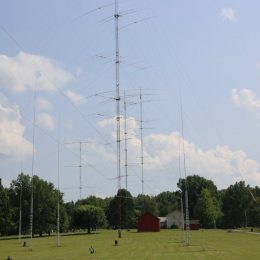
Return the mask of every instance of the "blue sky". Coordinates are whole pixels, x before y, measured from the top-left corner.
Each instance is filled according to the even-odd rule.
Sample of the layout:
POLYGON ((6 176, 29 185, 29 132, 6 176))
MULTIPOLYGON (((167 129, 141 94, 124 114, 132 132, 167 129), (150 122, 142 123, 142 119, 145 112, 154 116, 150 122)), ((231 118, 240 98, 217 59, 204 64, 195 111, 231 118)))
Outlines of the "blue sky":
MULTIPOLYGON (((184 143, 186 158, 187 174, 198 174, 213 180, 219 188, 224 188, 238 180, 243 180, 252 185, 260 185, 259 155, 260 151, 259 123, 260 115, 260 38, 258 31, 260 20, 258 13, 260 3, 251 0, 250 5, 243 1, 150 1, 125 0, 119 1, 120 17, 120 88, 132 96, 127 103, 137 103, 138 99, 135 95, 142 89, 144 96, 143 112, 144 122, 144 164, 145 194, 156 194, 162 191, 176 189, 176 182, 183 171, 183 161, 181 157, 181 174, 179 168, 179 142, 184 143), (183 103, 184 140, 180 133, 180 91, 183 103)), ((115 116, 115 86, 113 1, 85 1, 81 0, 69 1, 19 1, 0 1, 0 144, 1 177, 6 185, 22 171, 31 175, 34 102, 36 115, 35 140, 35 174, 57 184, 57 140, 60 140, 60 186, 66 201, 79 199, 79 167, 73 167, 79 165, 79 145, 64 143, 82 141, 82 156, 83 160, 82 175, 83 195, 112 196, 117 190, 116 171, 115 116)), ((129 174, 128 183, 129 191, 135 195, 141 192, 139 106, 135 104, 127 107, 129 174)), ((122 142, 122 174, 124 174, 124 147, 122 142)), ((122 177, 122 188, 126 181, 122 177)), ((121 106, 123 124, 123 103, 121 106)))

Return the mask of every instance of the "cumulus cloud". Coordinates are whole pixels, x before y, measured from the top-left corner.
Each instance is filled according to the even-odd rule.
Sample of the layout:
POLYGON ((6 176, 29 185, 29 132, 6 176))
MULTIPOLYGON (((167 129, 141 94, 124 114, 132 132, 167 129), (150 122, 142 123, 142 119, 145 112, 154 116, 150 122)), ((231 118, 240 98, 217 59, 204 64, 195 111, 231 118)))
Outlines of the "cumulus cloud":
POLYGON ((168 135, 160 134, 152 135, 145 137, 145 145, 148 167, 153 168, 153 167, 162 168, 168 165, 173 164, 178 165, 179 155, 179 142, 184 142, 188 175, 189 174, 198 174, 214 180, 221 188, 235 181, 245 180, 255 184, 260 182, 260 177, 259 166, 257 162, 251 159, 249 159, 244 151, 240 150, 233 151, 227 145, 221 146, 219 145, 210 149, 206 150, 201 149, 191 142, 182 139, 178 132, 174 132, 168 135))
POLYGON ((2 186, 5 188, 9 188, 11 183, 11 181, 10 180, 2 179, 1 178, 2 186))
MULTIPOLYGON (((94 164, 100 164, 100 161, 104 162, 111 162, 115 163, 116 161, 116 155, 113 153, 111 153, 111 149, 107 146, 101 145, 97 143, 94 141, 87 143, 86 145, 88 152, 87 151, 86 161, 90 161, 94 164), (96 161, 95 162, 95 163, 92 162, 96 161)), ((110 165, 106 165, 106 163, 105 164, 107 169, 109 166, 110 165)))
POLYGON ((67 84, 73 77, 70 73, 62 69, 57 63, 57 62, 47 57, 20 52, 20 53, 13 57, 11 57, 4 55, 0 55, 0 84, 1 88, 4 88, 13 92, 23 92, 29 89, 36 89, 42 91, 53 92, 67 84))
POLYGON ((38 109, 43 110, 51 110, 53 107, 51 103, 46 99, 41 97, 38 97, 36 100, 36 105, 38 109))
MULTIPOLYGON (((133 134, 135 133, 137 128, 139 128, 139 126, 135 118, 133 117, 128 117, 126 120, 128 134, 133 134)), ((101 128, 105 128, 109 127, 111 130, 113 126, 114 128, 115 126, 116 118, 114 117, 110 117, 112 118, 104 119, 102 120, 98 123, 101 128)), ((120 124, 121 129, 124 129, 125 120, 124 116, 121 116, 120 124)))
POLYGON ((0 158, 9 158, 15 160, 20 160, 26 158, 31 155, 32 149, 32 144, 26 139, 24 135, 25 131, 25 127, 21 122, 21 115, 18 106, 13 105, 9 103, 8 99, 4 96, 0 94, 0 158))
POLYGON ((240 90, 236 89, 232 89, 231 96, 231 98, 233 102, 236 106, 244 108, 249 111, 252 112, 259 114, 260 110, 260 99, 252 90, 245 88, 244 88, 240 90))
POLYGON ((70 90, 66 90, 65 92, 64 90, 64 94, 68 97, 71 102, 78 105, 83 104, 86 102, 86 99, 82 96, 79 94, 70 90))
MULTIPOLYGON (((171 174, 175 174, 175 178, 178 179, 179 175, 178 169, 179 159, 179 150, 180 144, 184 143, 186 158, 186 166, 188 175, 198 174, 207 178, 211 179, 221 188, 226 187, 236 181, 244 180, 254 185, 260 185, 260 175, 259 164, 254 160, 248 158, 246 153, 242 150, 233 150, 226 145, 220 145, 207 149, 202 149, 186 139, 183 140, 181 136, 178 132, 173 132, 169 134, 151 134, 144 137, 144 160, 146 176, 149 180, 149 174, 158 175, 166 174, 171 168, 171 174)), ((138 163, 140 160, 140 139, 136 130, 133 130, 131 138, 128 141, 128 151, 129 163, 138 163)), ((101 120, 99 125, 105 129, 112 130, 111 135, 113 140, 115 140, 115 119, 101 120)), ((138 122, 132 119, 128 123, 132 122, 133 129, 137 129, 138 122)), ((111 151, 106 150, 107 153, 111 155, 111 151)), ((183 158, 181 158, 181 164, 183 164, 183 158)), ((102 150, 102 154, 106 151, 102 150)))
POLYGON ((237 20, 236 14, 233 8, 222 8, 220 15, 221 15, 224 20, 232 22, 236 22, 237 20))
POLYGON ((55 127, 55 123, 54 119, 50 114, 46 113, 39 113, 41 114, 37 115, 36 122, 36 124, 43 128, 44 128, 48 130, 53 130, 55 127))

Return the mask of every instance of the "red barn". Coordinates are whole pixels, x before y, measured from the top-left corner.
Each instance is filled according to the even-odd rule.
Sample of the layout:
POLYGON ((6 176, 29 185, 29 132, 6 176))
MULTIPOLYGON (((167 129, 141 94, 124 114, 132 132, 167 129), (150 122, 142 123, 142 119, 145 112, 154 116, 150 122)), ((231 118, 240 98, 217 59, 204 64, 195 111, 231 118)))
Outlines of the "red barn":
MULTIPOLYGON (((200 221, 198 220, 191 220, 189 221, 190 223, 190 230, 199 230, 200 228, 200 221)), ((185 224, 185 228, 186 230, 186 226, 185 224)))
POLYGON ((146 213, 142 215, 138 218, 138 232, 156 232, 160 231, 160 219, 157 217, 149 213, 146 213))
POLYGON ((199 230, 200 228, 200 221, 198 220, 190 220, 190 229, 193 230, 199 230))

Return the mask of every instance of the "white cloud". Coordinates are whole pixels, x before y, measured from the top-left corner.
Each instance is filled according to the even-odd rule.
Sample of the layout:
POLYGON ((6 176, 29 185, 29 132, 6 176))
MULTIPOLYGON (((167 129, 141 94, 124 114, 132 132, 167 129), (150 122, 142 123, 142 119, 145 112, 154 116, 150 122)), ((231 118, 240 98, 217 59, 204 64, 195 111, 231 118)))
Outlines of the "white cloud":
POLYGON ((244 108, 249 111, 252 112, 259 114, 260 110, 260 100, 252 90, 245 88, 244 88, 240 90, 234 89, 232 89, 231 96, 233 103, 237 106, 244 108))
MULTIPOLYGON (((87 150, 86 161, 89 161, 94 165, 100 164, 101 161, 104 162, 111 162, 115 163, 116 162, 116 158, 115 153, 111 152, 111 145, 110 147, 106 145, 101 145, 93 141, 86 144, 86 145, 88 149, 87 150), (95 164, 94 162, 95 160, 95 164)), ((106 166, 106 168, 110 166, 105 164, 106 166)), ((112 150, 114 150, 113 147, 112 150)))
POLYGON ((10 180, 2 179, 1 178, 2 186, 5 188, 9 188, 11 183, 11 181, 10 180))
POLYGON ((78 105, 83 104, 87 101, 86 100, 84 97, 77 93, 70 90, 66 90, 65 92, 64 90, 64 94, 69 98, 71 102, 78 105))
POLYGON ((47 99, 40 97, 39 96, 36 100, 36 104, 38 109, 43 110, 52 110, 53 106, 52 105, 47 99))
POLYGON ((15 160, 20 160, 25 158, 31 155, 32 149, 32 144, 26 139, 24 135, 25 131, 25 127, 21 124, 21 115, 18 106, 11 105, 7 99, 7 98, 0 94, 0 158, 9 158, 15 160))
POLYGON ((229 8, 222 8, 220 15, 222 16, 224 20, 232 22, 236 22, 237 20, 236 14, 234 10, 235 9, 229 8))
MULTIPOLYGON (((213 180, 220 188, 226 187, 236 181, 244 180, 254 185, 260 185, 260 174, 259 165, 256 161, 249 158, 243 150, 232 150, 226 145, 220 145, 207 149, 202 149, 187 140, 183 140, 178 132, 173 132, 169 134, 151 134, 144 137, 144 163, 146 175, 146 179, 149 179, 149 175, 158 176, 158 175, 169 174, 169 168, 172 175, 175 175, 176 181, 179 177, 178 167, 179 161, 179 144, 184 142, 186 161, 187 174, 190 175, 197 174, 213 180)), ((140 139, 137 132, 134 129, 131 138, 128 142, 128 157, 129 163, 140 163, 140 139)), ((102 120, 99 125, 110 132, 113 141, 115 138, 115 119, 102 120)), ((111 150, 102 148, 103 158, 105 152, 111 156, 111 150)), ((132 126, 136 129, 138 125, 138 123, 132 119, 129 123, 133 121, 132 126)), ((183 164, 183 158, 181 158, 181 164, 183 164)), ((104 164, 109 165, 108 160, 104 164)), ((115 162, 115 157, 113 157, 113 161, 115 162)), ((107 155, 107 160, 110 158, 107 155)), ((115 150, 113 154, 115 156, 115 150)), ((160 180, 162 181, 164 177, 160 180)))
POLYGON ((48 130, 53 130, 55 127, 55 122, 53 117, 47 113, 39 113, 41 114, 37 115, 36 122, 36 124, 43 128, 47 129, 48 130))
MULTIPOLYGON (((219 146, 206 150, 200 149, 194 144, 184 140, 184 144, 186 157, 187 169, 188 174, 199 174, 215 181, 220 187, 224 187, 227 185, 236 181, 243 180, 249 181, 254 184, 260 184, 260 177, 259 166, 257 162, 248 158, 245 152, 241 150, 232 151, 228 146, 219 146)), ((183 142, 183 141, 178 132, 174 132, 168 135, 159 134, 147 136, 145 139, 146 160, 150 169, 155 168, 159 168, 159 169, 171 164, 178 165, 179 155, 179 141, 183 142)))
MULTIPOLYGON (((128 117, 126 120, 127 125, 127 129, 128 135, 135 135, 136 131, 139 127, 139 126, 135 118, 133 117, 128 117)), ((101 128, 108 128, 110 129, 115 128, 116 117, 110 117, 112 118, 104 119, 102 120, 98 123, 101 128)), ((123 116, 121 116, 120 124, 120 128, 123 129, 124 129, 124 120, 125 120, 123 116)), ((115 132, 113 135, 114 136, 116 136, 115 132)))
POLYGON ((73 79, 73 76, 68 72, 59 67, 59 65, 53 60, 47 57, 20 52, 17 56, 13 57, 9 57, 5 55, 0 55, 0 87, 7 89, 13 92, 23 92, 29 89, 35 89, 43 91, 52 92, 66 85, 69 81, 73 79))

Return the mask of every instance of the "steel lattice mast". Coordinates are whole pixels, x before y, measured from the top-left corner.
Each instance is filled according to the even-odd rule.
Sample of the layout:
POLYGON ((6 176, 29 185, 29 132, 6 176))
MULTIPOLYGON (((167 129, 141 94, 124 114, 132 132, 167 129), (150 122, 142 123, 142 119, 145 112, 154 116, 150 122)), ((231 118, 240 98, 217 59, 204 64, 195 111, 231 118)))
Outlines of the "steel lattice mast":
POLYGON ((119 44, 119 17, 120 17, 118 9, 118 0, 115 0, 115 15, 114 13, 115 21, 115 52, 116 80, 116 99, 115 97, 116 103, 116 109, 117 133, 117 141, 116 139, 117 145, 117 172, 118 186, 118 190, 121 189, 121 161, 120 136, 120 84, 119 71, 120 67, 119 44))
MULTIPOLYGON (((184 217, 183 200, 183 192, 181 188, 180 190, 180 195, 181 211, 181 224, 183 232, 183 241, 187 240, 186 239, 186 235, 184 221, 184 217)), ((181 168, 181 137, 179 134, 179 158, 178 162, 179 174, 180 179, 182 179, 181 168)), ((181 121, 180 123, 180 133, 181 131, 181 121)))
POLYGON ((58 158, 57 167, 57 179, 58 189, 57 206, 57 245, 59 248, 60 244, 60 121, 59 123, 59 132, 58 145, 58 149, 57 160, 58 158))
POLYGON ((125 186, 126 190, 128 190, 128 158, 127 141, 127 115, 126 108, 127 110, 126 105, 126 96, 124 91, 124 136, 125 150, 124 148, 125 156, 125 186))
POLYGON ((22 226, 22 188, 23 190, 21 179, 20 180, 20 193, 19 208, 19 242, 21 242, 22 226))
POLYGON ((140 96, 139 94, 140 104, 140 133, 141 149, 141 174, 142 190, 142 195, 144 195, 144 163, 143 146, 143 110, 142 101, 143 103, 142 98, 142 92, 140 89, 140 96))
POLYGON ((184 143, 184 134, 183 117, 182 98, 181 93, 180 95, 180 104, 181 122, 182 141, 183 155, 183 165, 184 169, 185 185, 185 241, 186 245, 190 245, 191 244, 190 231, 190 227, 189 210, 188 191, 187 177, 186 166, 185 146, 184 143))
POLYGON ((35 102, 36 96, 35 91, 34 89, 33 106, 34 104, 33 111, 33 131, 32 148, 32 157, 31 174, 31 194, 30 211, 30 250, 32 250, 32 246, 33 232, 33 190, 34 192, 33 185, 34 169, 35 145, 35 129, 36 111, 35 102))
MULTIPOLYGON (((120 70, 120 63, 119 42, 119 16, 120 18, 118 7, 118 0, 115 0, 115 14, 114 12, 115 23, 115 70, 116 97, 115 96, 116 104, 116 129, 117 157, 117 178, 118 182, 117 184, 118 192, 121 188, 121 150, 120 143, 121 139, 120 134, 120 79, 119 74, 120 70)), ((119 239, 121 236, 121 199, 119 196, 118 201, 118 233, 119 239)))
POLYGON ((80 152, 80 156, 79 160, 80 158, 79 167, 79 195, 81 200, 82 196, 82 143, 80 140, 79 145, 80 152))

